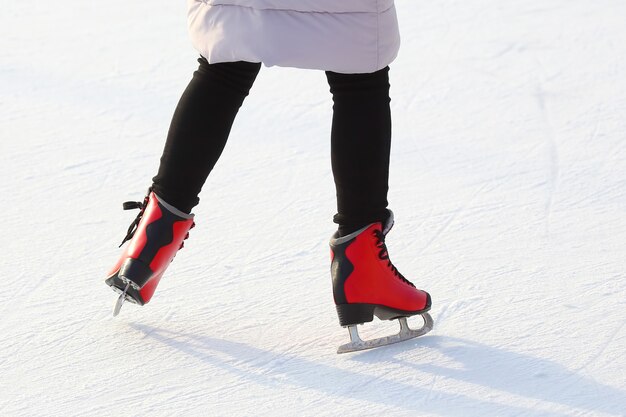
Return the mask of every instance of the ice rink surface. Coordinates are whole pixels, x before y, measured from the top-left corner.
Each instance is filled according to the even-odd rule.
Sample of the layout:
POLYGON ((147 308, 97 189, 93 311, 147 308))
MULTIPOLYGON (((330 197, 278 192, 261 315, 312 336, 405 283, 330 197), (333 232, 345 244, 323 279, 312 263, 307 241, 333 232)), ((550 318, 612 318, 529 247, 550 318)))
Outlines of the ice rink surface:
MULTIPOLYGON (((196 214, 197 227, 164 278, 153 301, 143 308, 127 304, 118 318, 111 317, 115 295, 102 281, 120 253, 117 247, 135 214, 120 210, 123 200, 141 200, 155 173, 172 112, 196 65, 196 54, 187 40, 185 2, 69 1, 59 2, 4 2, 0 18, 0 192, 3 211, 0 274, 0 415, 7 416, 617 416, 626 414, 626 3, 622 0, 486 0, 396 1, 404 44, 391 72, 394 124, 390 200, 397 224, 386 240, 395 265, 418 286, 432 293, 435 329, 426 337, 375 350, 341 356, 334 352, 349 336, 338 324, 330 287, 328 242, 335 208, 329 141, 332 104, 323 72, 265 67, 239 115, 226 150, 205 187, 196 214)), ((361 330, 366 337, 395 331, 395 323, 375 322, 361 330)))

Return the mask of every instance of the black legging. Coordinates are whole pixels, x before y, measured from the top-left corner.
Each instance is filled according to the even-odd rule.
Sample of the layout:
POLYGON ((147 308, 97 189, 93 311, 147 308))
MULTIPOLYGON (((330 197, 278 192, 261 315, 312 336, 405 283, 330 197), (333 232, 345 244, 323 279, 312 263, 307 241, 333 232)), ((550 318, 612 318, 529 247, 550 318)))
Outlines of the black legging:
MULTIPOLYGON (((369 223, 386 219, 391 125, 388 67, 369 74, 345 74, 326 72, 334 102, 331 141, 331 161, 336 186, 338 211, 333 220, 339 224, 343 232, 354 230, 369 223)), ((182 96, 174 113, 161 161, 158 173, 153 179, 153 190, 167 202, 188 213, 199 201, 198 196, 207 178, 223 151, 236 115, 258 74, 261 64, 244 62, 211 64, 201 57, 199 67, 182 96)))

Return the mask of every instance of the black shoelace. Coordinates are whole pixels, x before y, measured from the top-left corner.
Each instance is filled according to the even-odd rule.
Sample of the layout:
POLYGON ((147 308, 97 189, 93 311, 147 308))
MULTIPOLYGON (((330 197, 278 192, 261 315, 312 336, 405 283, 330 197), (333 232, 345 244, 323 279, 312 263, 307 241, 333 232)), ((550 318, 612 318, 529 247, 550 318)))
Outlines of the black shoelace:
POLYGON ((396 277, 400 278, 402 281, 415 288, 415 285, 405 278, 397 269, 393 264, 390 259, 388 253, 385 242, 385 235, 381 232, 383 231, 375 230, 373 232, 377 240, 377 244, 376 245, 379 249, 379 253, 378 255, 381 260, 386 260, 388 266, 392 271, 396 277))
POLYGON ((140 211, 135 219, 128 228, 127 233, 120 245, 119 248, 127 241, 133 238, 134 234, 147 206, 149 201, 149 192, 144 198, 143 202, 139 202, 129 201, 123 203, 123 209, 128 210, 139 209, 140 211))

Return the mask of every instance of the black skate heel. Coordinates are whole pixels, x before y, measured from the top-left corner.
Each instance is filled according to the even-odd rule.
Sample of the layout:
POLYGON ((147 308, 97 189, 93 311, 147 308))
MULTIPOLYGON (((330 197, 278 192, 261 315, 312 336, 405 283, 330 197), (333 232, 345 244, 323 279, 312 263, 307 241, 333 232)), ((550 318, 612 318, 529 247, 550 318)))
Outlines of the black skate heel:
MULTIPOLYGON (((143 306, 145 302, 140 293, 141 289, 154 274, 149 267, 139 260, 130 258, 125 260, 118 272, 114 275, 105 281, 113 290, 122 295, 125 300, 143 306)), ((115 310, 118 314, 121 307, 121 302, 118 301, 119 305, 115 310)))
POLYGON ((119 276, 124 280, 130 281, 132 287, 139 291, 153 275, 153 271, 143 262, 141 260, 129 258, 130 259, 125 260, 120 269, 119 276))
POLYGON ((336 308, 341 326, 345 327, 373 321, 374 313, 376 306, 372 304, 338 304, 336 308))

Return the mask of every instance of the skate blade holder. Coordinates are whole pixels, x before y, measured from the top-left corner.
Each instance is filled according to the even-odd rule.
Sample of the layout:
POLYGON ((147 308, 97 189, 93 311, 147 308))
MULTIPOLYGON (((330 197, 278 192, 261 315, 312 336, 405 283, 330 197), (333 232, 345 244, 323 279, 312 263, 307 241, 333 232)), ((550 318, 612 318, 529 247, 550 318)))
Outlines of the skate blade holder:
POLYGON ((368 340, 362 340, 358 334, 357 325, 353 325, 347 326, 350 334, 350 342, 338 347, 337 354, 360 351, 384 346, 408 340, 425 335, 432 330, 434 324, 431 316, 427 312, 420 315, 424 321, 424 325, 418 329, 411 329, 408 325, 406 316, 398 318, 400 325, 400 332, 394 335, 368 340))

